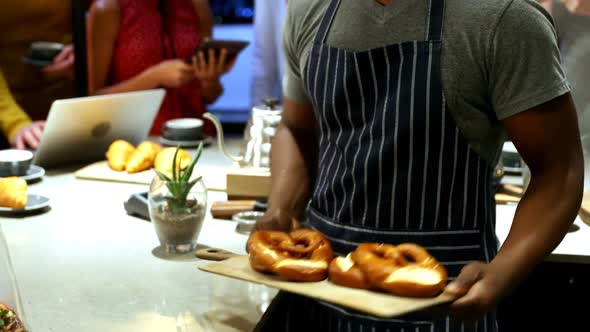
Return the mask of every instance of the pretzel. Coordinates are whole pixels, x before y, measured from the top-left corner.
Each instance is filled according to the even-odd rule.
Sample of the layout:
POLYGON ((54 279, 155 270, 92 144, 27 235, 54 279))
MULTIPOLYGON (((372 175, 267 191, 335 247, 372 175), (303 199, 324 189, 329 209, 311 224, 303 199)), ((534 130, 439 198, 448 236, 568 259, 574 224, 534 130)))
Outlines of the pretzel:
POLYGON ((321 281, 327 277, 328 265, 333 258, 333 254, 331 246, 329 242, 321 233, 307 229, 299 229, 288 234, 283 232, 273 231, 258 231, 252 234, 248 241, 248 247, 250 264, 255 271, 279 275, 291 281, 321 281))
POLYGON ((350 253, 345 257, 337 257, 333 259, 329 266, 329 278, 332 283, 347 287, 363 289, 369 289, 370 286, 364 274, 357 264, 355 264, 351 257, 350 253))
POLYGON ((406 243, 396 246, 388 244, 363 243, 345 258, 336 258, 330 265, 330 279, 333 283, 349 287, 360 288, 369 288, 383 291, 400 296, 415 297, 431 297, 437 295, 446 286, 447 273, 444 267, 437 262, 424 248, 416 244, 406 243))

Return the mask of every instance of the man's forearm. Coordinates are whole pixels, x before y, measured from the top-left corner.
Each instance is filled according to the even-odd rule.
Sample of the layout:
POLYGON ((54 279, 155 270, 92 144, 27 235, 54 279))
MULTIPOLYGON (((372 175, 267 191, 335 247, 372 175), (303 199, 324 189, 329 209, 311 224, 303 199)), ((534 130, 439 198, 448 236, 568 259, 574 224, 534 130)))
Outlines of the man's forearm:
MULTIPOLYGON (((533 171, 533 176, 526 192, 518 206, 509 235, 497 256, 491 263, 495 270, 500 271, 504 274, 501 278, 507 278, 508 282, 503 283, 509 287, 514 287, 539 263, 556 248, 566 234, 568 230, 578 213, 582 196, 583 176, 583 163, 580 157, 574 157, 568 165, 562 165, 542 170, 533 171)), ((502 293, 506 294, 511 289, 502 289, 502 293)))
POLYGON ((273 141, 271 161, 272 187, 269 197, 269 210, 282 210, 292 213, 294 217, 301 217, 304 210, 310 197, 317 164, 317 133, 314 129, 302 128, 290 128, 283 123, 279 127, 276 135, 273 141))

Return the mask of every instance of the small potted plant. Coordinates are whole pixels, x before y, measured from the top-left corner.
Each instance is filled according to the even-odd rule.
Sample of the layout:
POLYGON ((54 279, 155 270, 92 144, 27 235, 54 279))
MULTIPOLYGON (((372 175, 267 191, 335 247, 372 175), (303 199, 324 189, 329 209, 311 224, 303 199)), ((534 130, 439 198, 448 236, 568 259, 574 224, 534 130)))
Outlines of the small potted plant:
POLYGON ((179 146, 175 152, 172 161, 172 174, 165 174, 156 170, 157 175, 151 183, 148 198, 149 203, 150 219, 154 224, 157 235, 162 246, 168 253, 186 253, 194 250, 197 245, 197 240, 205 217, 207 205, 207 190, 200 176, 192 178, 194 168, 202 153, 203 145, 199 144, 194 160, 183 172, 180 167, 179 146))

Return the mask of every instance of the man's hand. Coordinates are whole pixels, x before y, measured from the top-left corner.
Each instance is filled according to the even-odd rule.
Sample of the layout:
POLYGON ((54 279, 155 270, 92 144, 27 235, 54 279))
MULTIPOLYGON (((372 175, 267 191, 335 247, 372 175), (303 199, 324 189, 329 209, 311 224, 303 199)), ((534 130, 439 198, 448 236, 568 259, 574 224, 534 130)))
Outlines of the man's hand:
POLYGON ((273 230, 289 232, 301 228, 301 223, 290 213, 286 212, 282 210, 275 210, 271 211, 268 211, 257 221, 253 231, 260 230, 273 230))
MULTIPOLYGON (((301 228, 301 224, 292 214, 279 209, 275 209, 277 210, 268 211, 259 219, 257 221, 252 231, 252 234, 259 230, 269 230, 289 232, 301 228)), ((246 251, 248 251, 248 246, 246 243, 246 251)))
POLYGON ((498 286, 498 284, 490 271, 489 265, 482 262, 475 262, 465 266, 455 280, 448 284, 445 289, 445 293, 460 297, 449 305, 450 315, 455 319, 467 322, 473 322, 481 318, 484 314, 493 309, 499 299, 499 294, 503 293, 498 286))
POLYGON ((74 67, 75 57, 74 46, 71 44, 67 44, 62 50, 54 59, 52 64, 42 68, 42 71, 50 76, 68 79, 73 80, 75 76, 75 71, 74 67))
POLYGON ((15 146, 18 149, 24 150, 28 147, 32 149, 36 149, 42 137, 43 130, 45 125, 45 121, 36 121, 27 126, 26 126, 19 130, 13 138, 11 144, 15 146))

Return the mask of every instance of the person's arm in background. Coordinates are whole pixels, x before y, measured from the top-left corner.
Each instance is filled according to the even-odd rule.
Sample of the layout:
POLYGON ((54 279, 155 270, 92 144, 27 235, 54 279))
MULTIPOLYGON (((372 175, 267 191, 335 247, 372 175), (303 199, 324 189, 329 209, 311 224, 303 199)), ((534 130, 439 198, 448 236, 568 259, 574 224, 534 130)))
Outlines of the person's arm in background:
POLYGON ((252 67, 252 73, 250 87, 251 106, 259 105, 263 99, 280 97, 277 94, 281 86, 281 82, 279 76, 279 60, 276 55, 281 45, 276 45, 276 34, 282 33, 277 28, 277 20, 283 19, 278 14, 279 12, 277 6, 284 5, 282 0, 257 0, 254 4, 254 38, 252 67))
POLYGON ((447 292, 463 296, 451 304, 451 310, 457 317, 469 320, 477 317, 492 307, 521 283, 537 265, 541 263, 560 243, 577 216, 582 198, 584 170, 582 151, 575 107, 570 94, 570 88, 560 63, 560 55, 555 29, 546 13, 524 1, 514 1, 505 12, 485 56, 489 73, 489 96, 497 117, 531 171, 531 176, 528 188, 518 204, 509 233, 498 253, 489 264, 477 263, 467 265, 456 279, 448 285, 447 292), (517 53, 521 60, 514 60, 517 53))
POLYGON ((144 90, 159 87, 178 87, 194 79, 193 68, 181 59, 167 60, 149 68, 131 79, 108 86, 108 79, 116 41, 119 30, 120 8, 117 0, 97 0, 92 6, 88 15, 87 32, 89 88, 89 94, 94 95, 144 90))
MULTIPOLYGON (((223 93, 223 87, 221 83, 220 78, 232 68, 235 63, 236 59, 232 59, 228 63, 226 50, 223 49, 218 59, 212 50, 205 61, 205 56, 201 51, 193 60, 193 67, 195 72, 195 76, 199 79, 201 88, 201 93, 203 101, 208 104, 215 102, 223 93)), ((204 40, 211 39, 213 31, 213 17, 211 8, 208 0, 193 0, 193 5, 199 18, 199 30, 204 40)))
POLYGON ((74 80, 75 76, 75 66, 74 68, 75 57, 74 44, 67 44, 59 54, 54 58, 53 63, 47 66, 42 68, 42 72, 50 76, 53 76, 71 80, 74 80))
POLYGON ((24 149, 28 147, 32 148, 36 148, 41 138, 45 121, 32 122, 30 118, 22 108, 17 104, 12 95, 1 72, 0 73, 0 129, 12 145, 19 149, 24 149))

